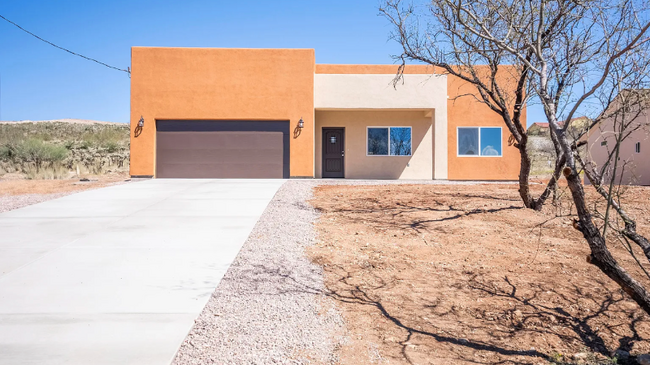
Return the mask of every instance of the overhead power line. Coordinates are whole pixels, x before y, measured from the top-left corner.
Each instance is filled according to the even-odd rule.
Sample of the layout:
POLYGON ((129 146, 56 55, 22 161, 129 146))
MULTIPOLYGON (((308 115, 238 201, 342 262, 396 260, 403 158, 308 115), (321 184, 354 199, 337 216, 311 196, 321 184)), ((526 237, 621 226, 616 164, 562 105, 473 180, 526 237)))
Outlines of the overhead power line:
POLYGON ((23 31, 36 38, 54 47, 69 53, 73 55, 77 56, 115 70, 125 72, 130 75, 130 69, 123 69, 113 66, 92 58, 79 54, 57 45, 40 37, 37 35, 23 28, 19 25, 15 23, 1 15, 0 14, 0 18, 1 18, 11 24, 23 31))

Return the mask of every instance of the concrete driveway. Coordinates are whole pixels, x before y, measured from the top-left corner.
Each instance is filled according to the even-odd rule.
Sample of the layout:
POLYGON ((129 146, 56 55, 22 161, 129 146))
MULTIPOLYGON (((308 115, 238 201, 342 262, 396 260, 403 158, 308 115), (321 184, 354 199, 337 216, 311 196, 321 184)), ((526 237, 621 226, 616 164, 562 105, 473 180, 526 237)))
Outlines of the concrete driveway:
POLYGON ((162 180, 158 179, 127 184, 85 192, 0 214, 0 364, 169 364, 178 348, 267 205, 284 181, 280 180, 162 180))

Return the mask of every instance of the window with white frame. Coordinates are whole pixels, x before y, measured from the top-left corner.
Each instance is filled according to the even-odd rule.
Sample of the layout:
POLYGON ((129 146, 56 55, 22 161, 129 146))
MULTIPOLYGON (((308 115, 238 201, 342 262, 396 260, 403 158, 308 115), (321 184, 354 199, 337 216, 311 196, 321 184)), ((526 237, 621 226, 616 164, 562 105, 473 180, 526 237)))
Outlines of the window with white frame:
POLYGON ((637 142, 635 145, 635 151, 636 153, 640 153, 641 149, 641 145, 640 142, 637 142))
POLYGON ((501 127, 457 127, 457 156, 473 156, 496 157, 502 156, 502 131, 501 127))
POLYGON ((367 127, 367 156, 410 156, 412 152, 412 127, 367 127))

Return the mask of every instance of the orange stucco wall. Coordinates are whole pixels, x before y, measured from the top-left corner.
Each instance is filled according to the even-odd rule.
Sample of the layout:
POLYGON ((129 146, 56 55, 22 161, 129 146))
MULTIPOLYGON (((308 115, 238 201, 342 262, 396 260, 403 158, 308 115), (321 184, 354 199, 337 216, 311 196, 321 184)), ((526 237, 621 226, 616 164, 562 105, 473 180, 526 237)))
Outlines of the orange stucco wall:
POLYGON ((315 62, 314 49, 226 49, 204 48, 165 48, 133 47, 132 52, 131 104, 131 175, 155 175, 155 120, 167 119, 184 120, 289 120, 292 131, 301 117, 304 121, 304 127, 300 136, 291 139, 290 152, 290 176, 314 176, 314 125, 313 86, 315 62), (141 134, 135 138, 134 130, 141 116, 146 120, 141 134))
MULTIPOLYGON (((520 158, 519 151, 513 146, 508 145, 510 133, 501 117, 486 105, 477 101, 473 96, 456 97, 460 95, 465 95, 471 93, 477 94, 476 87, 455 77, 449 76, 448 82, 448 179, 453 180, 514 180, 518 179, 520 164, 520 158), (457 127, 467 127, 465 126, 502 127, 502 157, 457 157, 457 127)), ((522 114, 522 124, 526 126, 526 112, 525 107, 522 114)))
MULTIPOLYGON (((448 105, 447 109, 448 149, 448 180, 516 180, 519 174, 520 158, 518 150, 512 146, 508 146, 508 140, 510 134, 501 117, 485 105, 477 101, 470 94, 478 95, 476 87, 453 76, 447 75, 447 81, 448 105), (488 127, 493 126, 502 128, 502 157, 457 157, 457 128, 465 126, 481 126, 488 127), (465 96, 457 98, 460 94, 465 96)), ((316 74, 396 74, 399 66, 393 65, 343 65, 321 64, 316 66, 316 74)), ((425 74, 442 73, 441 69, 425 65, 407 65, 404 70, 404 74, 425 74)), ((503 78, 512 76, 508 67, 504 67, 503 78)), ((526 125, 526 112, 524 108, 522 122, 526 125)), ((512 89, 516 86, 513 82, 512 89)))

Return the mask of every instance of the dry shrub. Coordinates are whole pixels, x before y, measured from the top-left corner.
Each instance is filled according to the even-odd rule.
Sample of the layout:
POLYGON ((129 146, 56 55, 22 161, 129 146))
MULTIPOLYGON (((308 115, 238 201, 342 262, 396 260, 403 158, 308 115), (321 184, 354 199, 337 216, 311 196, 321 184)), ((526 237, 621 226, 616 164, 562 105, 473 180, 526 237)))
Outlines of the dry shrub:
POLYGON ((70 174, 99 175, 127 170, 129 166, 129 128, 128 124, 120 125, 110 125, 100 124, 88 125, 54 122, 42 123, 0 124, 0 164, 4 170, 0 174, 16 172, 23 173, 32 179, 50 179, 67 178, 70 174))
POLYGON ((68 169, 64 166, 58 163, 46 167, 42 167, 38 169, 33 165, 27 165, 25 172, 27 178, 34 180, 50 180, 65 179, 69 177, 70 173, 68 169))

